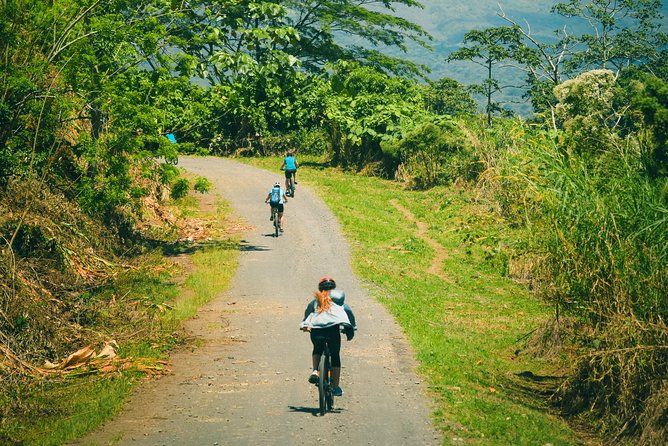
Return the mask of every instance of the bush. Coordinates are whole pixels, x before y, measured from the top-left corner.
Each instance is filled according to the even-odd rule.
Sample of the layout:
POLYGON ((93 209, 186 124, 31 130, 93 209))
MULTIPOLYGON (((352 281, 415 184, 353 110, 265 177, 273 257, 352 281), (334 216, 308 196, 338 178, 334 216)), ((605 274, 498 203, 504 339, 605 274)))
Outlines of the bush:
POLYGON ((292 141, 292 145, 297 148, 297 152, 301 155, 315 155, 317 156, 326 154, 329 149, 329 138, 325 130, 321 128, 315 129, 301 129, 289 135, 292 141))
POLYGON ((212 184, 207 178, 203 177, 198 177, 194 185, 194 190, 198 192, 203 194, 208 192, 212 189, 213 185, 212 184))
POLYGON ((180 175, 179 170, 174 165, 168 164, 160 164, 158 168, 158 177, 159 181, 163 184, 170 184, 176 178, 180 175))
POLYGON ((408 187, 416 189, 426 189, 441 184, 447 184, 459 178, 470 178, 468 170, 474 162, 472 152, 457 122, 448 119, 435 122, 429 122, 416 128, 404 137, 389 143, 382 144, 383 151, 386 157, 397 160, 398 166, 395 175, 397 179, 406 183, 408 187))
POLYGON ((172 199, 179 199, 183 198, 188 195, 190 188, 190 184, 188 180, 184 178, 180 178, 175 181, 172 187, 170 195, 172 199))

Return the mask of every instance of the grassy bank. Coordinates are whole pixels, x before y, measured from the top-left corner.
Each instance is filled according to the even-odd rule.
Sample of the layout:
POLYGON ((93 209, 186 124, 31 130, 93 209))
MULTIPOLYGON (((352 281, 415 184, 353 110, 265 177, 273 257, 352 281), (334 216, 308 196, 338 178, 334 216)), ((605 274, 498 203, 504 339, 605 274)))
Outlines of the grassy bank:
MULTIPOLYGON (((512 445, 566 445, 579 443, 576 435, 563 420, 551 413, 535 387, 529 387, 520 375, 550 382, 556 366, 523 353, 529 335, 551 316, 552 311, 543 303, 530 296, 525 286, 506 277, 513 245, 521 236, 497 217, 491 204, 467 189, 442 187, 423 192, 406 191, 393 182, 349 174, 318 166, 317 160, 300 159, 304 167, 298 171, 298 183, 314 188, 337 216, 352 247, 354 270, 365 282, 376 298, 388 307, 404 330, 416 352, 422 374, 427 378, 436 404, 435 421, 444 434, 445 444, 512 445)), ((281 160, 267 159, 250 161, 267 169, 276 170, 281 160)))
MULTIPOLYGON (((81 437, 109 419, 120 410, 125 399, 136 385, 143 380, 165 373, 168 352, 184 342, 180 329, 182 322, 195 314, 198 308, 210 301, 228 286, 235 272, 238 249, 237 240, 226 230, 231 225, 229 208, 220 200, 203 208, 197 199, 191 197, 178 201, 175 212, 177 220, 197 222, 196 227, 208 227, 206 237, 191 241, 175 240, 179 236, 174 234, 158 244, 156 249, 132 261, 132 265, 113 282, 90 293, 87 304, 96 310, 98 321, 92 329, 98 330, 102 336, 116 341, 118 357, 101 368, 85 366, 69 371, 23 381, 20 386, 11 389, 12 394, 3 396, 3 403, 12 406, 0 423, 0 444, 14 444, 48 446, 57 445, 81 437)), ((207 201, 214 202, 211 196, 207 201)))

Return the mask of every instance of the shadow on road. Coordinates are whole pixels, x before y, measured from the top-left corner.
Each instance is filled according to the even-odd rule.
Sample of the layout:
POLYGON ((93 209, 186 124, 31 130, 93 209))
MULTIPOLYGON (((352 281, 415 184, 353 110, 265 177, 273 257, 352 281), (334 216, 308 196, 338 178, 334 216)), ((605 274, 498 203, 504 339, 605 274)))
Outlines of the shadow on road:
MULTIPOLYGON (((290 410, 290 412, 305 413, 311 414, 311 415, 315 416, 319 416, 320 413, 319 408, 310 407, 296 406, 287 406, 290 410)), ((338 408, 334 408, 328 413, 340 413, 344 410, 339 408, 338 408)))
POLYGON ((190 255, 207 248, 214 248, 228 250, 236 250, 244 252, 256 252, 269 251, 272 249, 265 246, 251 244, 244 240, 239 241, 231 240, 198 240, 194 241, 182 240, 171 243, 167 243, 156 240, 147 240, 146 245, 150 247, 156 247, 162 250, 163 255, 170 257, 181 255, 190 255))
POLYGON ((242 240, 239 244, 238 249, 239 251, 246 252, 257 252, 270 251, 271 249, 265 246, 262 246, 250 244, 244 240, 242 240))
POLYGON ((181 240, 171 243, 160 243, 163 254, 167 256, 186 255, 192 254, 208 247, 214 247, 219 249, 234 250, 240 249, 240 244, 233 240, 201 240, 195 241, 181 240))
POLYGON ((273 232, 271 233, 261 234, 265 237, 270 237, 275 238, 275 236, 273 232))

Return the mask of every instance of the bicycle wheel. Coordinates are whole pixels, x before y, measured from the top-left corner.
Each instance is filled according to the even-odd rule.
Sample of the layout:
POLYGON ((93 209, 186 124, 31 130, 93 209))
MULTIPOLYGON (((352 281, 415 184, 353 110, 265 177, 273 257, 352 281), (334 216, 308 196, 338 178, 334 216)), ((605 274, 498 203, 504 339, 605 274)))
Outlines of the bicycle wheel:
POLYGON ((279 236, 280 223, 279 220, 278 212, 276 211, 274 211, 274 236, 277 237, 279 236))
POLYGON ((294 180, 292 177, 289 182, 289 189, 290 197, 293 198, 294 198, 295 194, 295 189, 294 180))
POLYGON ((319 365, 319 378, 318 382, 319 398, 319 410, 321 415, 324 415, 327 409, 327 395, 329 384, 329 372, 327 364, 327 354, 322 354, 319 365))
POLYGON ((326 381, 325 402, 326 410, 332 412, 333 406, 334 395, 333 394, 334 388, 331 377, 331 356, 328 354, 326 358, 326 366, 327 372, 326 381))

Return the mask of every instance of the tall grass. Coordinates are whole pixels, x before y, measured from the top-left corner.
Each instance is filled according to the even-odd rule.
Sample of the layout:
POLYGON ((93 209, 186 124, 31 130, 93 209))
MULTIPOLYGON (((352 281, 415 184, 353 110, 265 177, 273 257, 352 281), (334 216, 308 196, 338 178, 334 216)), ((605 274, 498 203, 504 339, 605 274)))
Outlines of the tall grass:
POLYGON ((668 204, 665 179, 653 179, 648 173, 643 161, 647 140, 634 133, 622 137, 608 129, 607 144, 595 152, 573 152, 563 147, 563 134, 548 134, 523 123, 507 121, 485 133, 469 124, 475 149, 485 167, 477 186, 478 190, 494 197, 499 213, 509 222, 528 229, 522 248, 516 252, 516 272, 525 273, 532 288, 554 306, 556 316, 537 337, 543 351, 557 347, 575 362, 552 398, 565 414, 577 416, 597 428, 609 438, 648 445, 668 443, 668 328, 666 324, 668 312, 668 204))
POLYGON ((603 432, 614 435, 639 435, 643 444, 657 444, 657 437, 666 441, 668 420, 668 331, 668 301, 668 204, 661 192, 661 185, 644 173, 632 140, 627 140, 619 148, 594 157, 577 156, 559 151, 555 146, 543 145, 535 152, 543 174, 537 186, 542 198, 542 215, 535 223, 541 236, 536 242, 544 254, 543 291, 567 315, 575 317, 581 329, 577 335, 581 356, 574 373, 560 389, 559 400, 568 413, 583 414, 596 421, 603 432))

